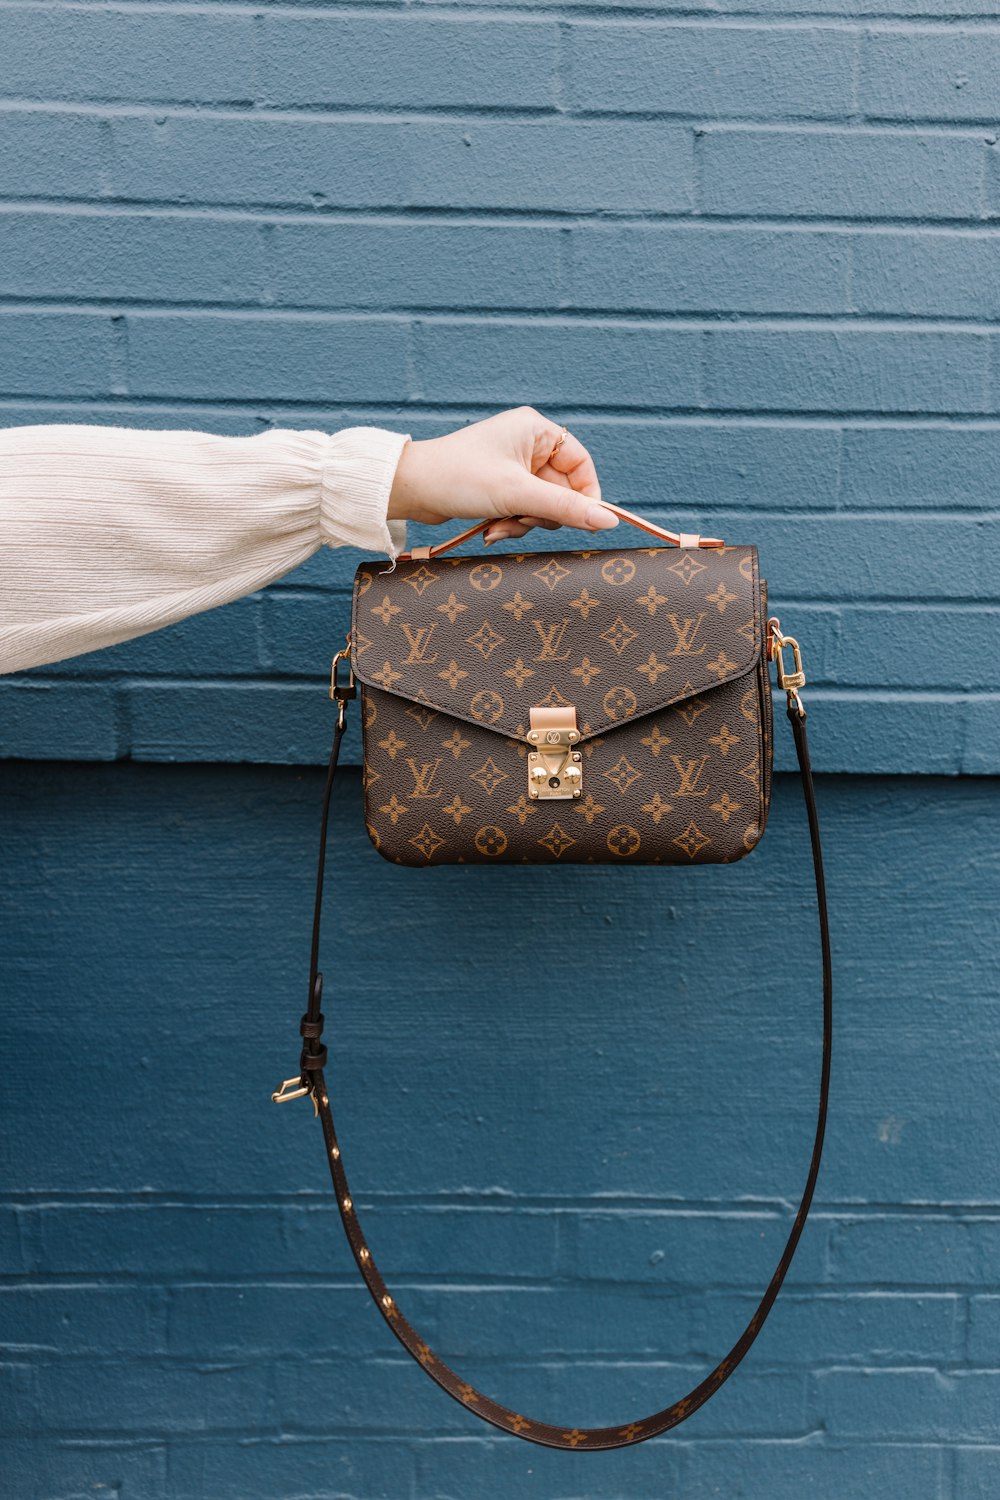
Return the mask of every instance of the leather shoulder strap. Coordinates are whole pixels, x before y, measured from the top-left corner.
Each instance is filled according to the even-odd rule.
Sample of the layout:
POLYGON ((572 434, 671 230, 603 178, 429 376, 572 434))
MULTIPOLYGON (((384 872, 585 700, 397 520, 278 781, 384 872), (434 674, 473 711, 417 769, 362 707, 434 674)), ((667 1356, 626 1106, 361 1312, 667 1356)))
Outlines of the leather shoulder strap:
POLYGON ((324 796, 312 944, 309 1005, 299 1027, 304 1040, 301 1058, 301 1092, 311 1093, 321 1121, 328 1163, 342 1221, 355 1261, 382 1316, 400 1343, 438 1385, 468 1410, 499 1429, 536 1444, 562 1449, 603 1450, 624 1447, 646 1440, 680 1424, 718 1390, 750 1349, 778 1295, 806 1222, 820 1166, 827 1115, 832 1039, 832 969, 820 835, 806 730, 805 709, 790 701, 788 715, 792 728, 806 806, 813 859, 822 953, 823 989, 823 1034, 818 1117, 806 1185, 778 1265, 753 1315, 731 1349, 695 1388, 665 1408, 630 1423, 607 1428, 569 1429, 538 1421, 504 1407, 466 1382, 440 1358, 405 1317, 381 1276, 368 1246, 350 1190, 335 1130, 324 1072, 328 1050, 320 1042, 324 1019, 320 1009, 323 979, 317 968, 328 822, 332 789, 344 727, 343 698, 352 695, 353 689, 340 688, 341 706, 329 763, 324 796))

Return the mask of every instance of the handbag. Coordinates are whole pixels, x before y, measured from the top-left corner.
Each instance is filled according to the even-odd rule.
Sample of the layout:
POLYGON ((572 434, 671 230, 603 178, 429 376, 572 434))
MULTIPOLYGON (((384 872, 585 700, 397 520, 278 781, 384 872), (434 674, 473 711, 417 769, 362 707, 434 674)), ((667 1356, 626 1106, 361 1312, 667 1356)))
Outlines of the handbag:
POLYGON ((330 691, 338 710, 323 799, 307 1010, 300 1021, 300 1068, 271 1095, 276 1102, 309 1095, 319 1118, 341 1219, 360 1273, 391 1332, 433 1380, 474 1415, 521 1439, 557 1449, 606 1450, 641 1442, 680 1424, 716 1392, 749 1350, 777 1296, 806 1222, 820 1164, 827 1113, 832 1033, 832 975, 822 856, 801 689, 805 683, 800 647, 769 614, 756 548, 670 532, 619 506, 601 503, 658 541, 648 547, 450 557, 451 549, 486 530, 486 520, 448 541, 400 554, 389 569, 367 560, 356 569, 348 644, 333 657, 330 691), (374 1263, 345 1174, 326 1083, 319 945, 329 811, 347 705, 361 691, 366 826, 374 849, 391 862, 420 868, 445 863, 585 863, 677 865, 736 861, 756 847, 767 823, 772 781, 772 712, 769 660, 785 693, 808 818, 822 950, 823 1034, 818 1120, 805 1188, 776 1270, 748 1324, 730 1351, 692 1391, 650 1416, 610 1428, 570 1429, 525 1417, 474 1389, 440 1358, 405 1317, 374 1263))

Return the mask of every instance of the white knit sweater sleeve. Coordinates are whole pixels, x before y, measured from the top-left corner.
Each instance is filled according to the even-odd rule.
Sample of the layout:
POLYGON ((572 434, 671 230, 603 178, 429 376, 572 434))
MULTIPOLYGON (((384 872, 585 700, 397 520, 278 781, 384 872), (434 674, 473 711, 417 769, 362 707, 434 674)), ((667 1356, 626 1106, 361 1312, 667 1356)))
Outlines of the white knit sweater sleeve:
POLYGON ((277 429, 246 437, 219 436, 195 431, 154 431, 90 425, 55 424, 0 429, 0 672, 11 673, 122 642, 260 589, 301 564, 323 546, 351 546, 395 556, 405 545, 405 522, 387 519, 388 498, 398 460, 409 435, 371 427, 352 427, 335 432, 277 429))

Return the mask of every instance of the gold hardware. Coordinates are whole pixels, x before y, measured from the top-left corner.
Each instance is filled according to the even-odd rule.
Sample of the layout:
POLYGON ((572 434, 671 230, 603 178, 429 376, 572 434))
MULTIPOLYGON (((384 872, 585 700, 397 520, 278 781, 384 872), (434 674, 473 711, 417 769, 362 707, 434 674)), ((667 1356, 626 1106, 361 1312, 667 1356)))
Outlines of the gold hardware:
POLYGON ((337 697, 339 663, 346 659, 348 663, 348 686, 354 689, 355 679, 350 662, 350 652, 351 632, 347 631, 344 648, 337 651, 332 660, 329 698, 338 702, 338 728, 343 729, 346 716, 346 707, 345 700, 337 697))
POLYGON ((309 1095, 312 1100, 315 1118, 319 1113, 318 1105, 312 1085, 301 1085, 301 1075, 295 1075, 294 1077, 283 1080, 278 1090, 274 1091, 271 1096, 272 1101, 277 1103, 284 1102, 309 1095), (291 1085, 298 1085, 292 1089, 291 1085))
POLYGON ((575 707, 571 705, 537 706, 530 709, 530 729, 526 737, 532 747, 527 756, 528 788, 530 798, 540 800, 565 800, 579 798, 582 793, 582 766, 580 753, 571 749, 580 740, 575 707))
POLYGON ((782 634, 779 619, 774 616, 767 621, 767 656, 775 663, 778 686, 786 692, 789 709, 794 706, 800 717, 805 718, 805 712, 799 690, 806 685, 800 646, 796 639, 782 634), (790 672, 786 670, 783 651, 786 647, 792 651, 794 670, 790 672))
POLYGON ((348 1196, 343 1199, 342 1205, 345 1212, 349 1212, 352 1207, 352 1199, 348 1196))

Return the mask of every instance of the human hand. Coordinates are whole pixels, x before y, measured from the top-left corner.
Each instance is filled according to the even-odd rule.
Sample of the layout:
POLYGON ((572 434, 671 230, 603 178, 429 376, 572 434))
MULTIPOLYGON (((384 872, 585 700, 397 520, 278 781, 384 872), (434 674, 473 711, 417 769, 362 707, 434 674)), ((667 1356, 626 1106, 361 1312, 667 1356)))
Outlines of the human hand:
POLYGON ((601 492, 593 460, 583 444, 568 431, 556 453, 562 428, 531 407, 523 405, 433 439, 407 442, 400 458, 389 498, 388 517, 435 525, 449 519, 498 519, 484 534, 485 544, 525 535, 534 525, 553 530, 563 525, 591 531, 618 525, 618 517, 600 504, 601 492))

